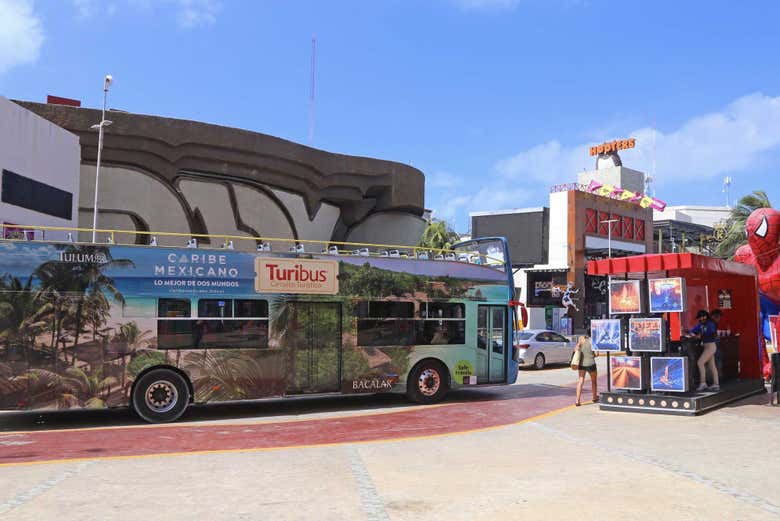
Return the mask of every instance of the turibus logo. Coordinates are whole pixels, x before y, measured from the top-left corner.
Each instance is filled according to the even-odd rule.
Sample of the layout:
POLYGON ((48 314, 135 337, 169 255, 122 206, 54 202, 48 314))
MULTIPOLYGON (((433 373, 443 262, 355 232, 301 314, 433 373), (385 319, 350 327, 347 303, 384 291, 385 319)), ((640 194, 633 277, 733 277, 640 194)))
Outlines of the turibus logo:
POLYGON ((334 295, 338 293, 338 261, 301 259, 269 258, 257 257, 255 261, 255 291, 263 293, 300 293, 329 294, 334 295))

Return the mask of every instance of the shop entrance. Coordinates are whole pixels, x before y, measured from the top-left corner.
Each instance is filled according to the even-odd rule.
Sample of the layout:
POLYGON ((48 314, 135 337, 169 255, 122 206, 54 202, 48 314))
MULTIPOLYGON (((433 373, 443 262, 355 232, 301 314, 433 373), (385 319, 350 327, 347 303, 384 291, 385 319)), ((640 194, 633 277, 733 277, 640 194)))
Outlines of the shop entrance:
POLYGON ((507 309, 503 306, 478 305, 477 341, 477 373, 478 383, 499 383, 506 381, 505 366, 505 355, 507 347, 506 337, 507 309))
POLYGON ((290 339, 287 357, 287 394, 295 394, 333 392, 339 391, 341 356, 341 305, 336 303, 289 302, 288 332, 290 339))

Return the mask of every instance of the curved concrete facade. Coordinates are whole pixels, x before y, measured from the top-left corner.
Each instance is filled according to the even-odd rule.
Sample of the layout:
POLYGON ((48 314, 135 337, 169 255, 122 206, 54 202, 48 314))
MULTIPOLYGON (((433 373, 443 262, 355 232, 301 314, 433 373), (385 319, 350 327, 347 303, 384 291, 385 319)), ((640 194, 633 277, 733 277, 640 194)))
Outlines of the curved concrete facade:
MULTIPOLYGON (((105 133, 101 170, 98 228, 118 228, 136 230, 274 237, 328 241, 361 240, 368 242, 415 244, 424 228, 424 177, 422 172, 409 166, 389 161, 330 153, 264 134, 198 122, 112 111, 106 117, 114 122, 105 133)), ((92 224, 95 162, 97 154, 97 132, 89 128, 100 119, 100 110, 17 101, 22 106, 78 135, 81 143, 79 226, 89 229, 92 224)), ((161 239, 160 244, 178 244, 182 239, 161 239)), ((141 244, 146 239, 139 234, 135 240, 141 244)))

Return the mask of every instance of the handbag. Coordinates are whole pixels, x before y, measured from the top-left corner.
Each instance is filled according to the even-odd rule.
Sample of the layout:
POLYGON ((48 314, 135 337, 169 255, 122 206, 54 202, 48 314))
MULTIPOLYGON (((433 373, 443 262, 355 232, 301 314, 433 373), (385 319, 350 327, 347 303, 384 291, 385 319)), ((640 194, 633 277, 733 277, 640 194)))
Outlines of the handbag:
POLYGON ((570 366, 572 370, 579 370, 580 363, 582 359, 582 355, 581 351, 577 350, 575 350, 572 354, 572 356, 570 362, 570 366))

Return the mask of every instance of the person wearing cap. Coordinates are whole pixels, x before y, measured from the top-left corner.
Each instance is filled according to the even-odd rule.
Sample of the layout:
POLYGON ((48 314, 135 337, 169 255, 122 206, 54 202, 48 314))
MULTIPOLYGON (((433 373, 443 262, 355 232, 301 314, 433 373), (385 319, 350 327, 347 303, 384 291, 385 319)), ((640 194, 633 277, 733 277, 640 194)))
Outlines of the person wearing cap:
POLYGON ((700 377, 700 381, 697 391, 719 391, 719 376, 714 358, 717 347, 716 343, 717 339, 717 326, 711 319, 709 313, 703 309, 698 312, 696 316, 698 323, 690 332, 693 337, 701 340, 702 344, 702 352, 697 362, 700 377), (706 367, 709 367, 713 377, 713 382, 712 386, 707 387, 706 372, 706 367))

